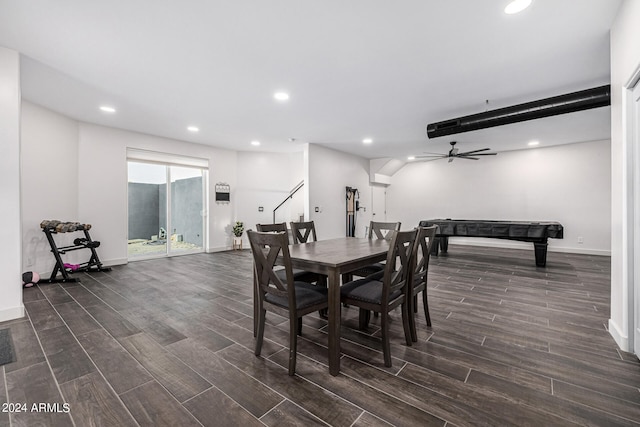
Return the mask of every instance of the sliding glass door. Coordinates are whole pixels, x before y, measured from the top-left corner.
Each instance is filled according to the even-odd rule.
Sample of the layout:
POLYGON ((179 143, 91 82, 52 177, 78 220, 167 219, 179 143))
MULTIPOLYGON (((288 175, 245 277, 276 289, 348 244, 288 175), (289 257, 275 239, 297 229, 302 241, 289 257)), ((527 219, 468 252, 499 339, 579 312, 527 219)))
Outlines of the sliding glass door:
POLYGON ((128 259, 144 259, 171 255, 202 252, 204 248, 205 211, 205 177, 206 171, 202 168, 128 160, 128 259))
POLYGON ((203 170, 178 166, 169 166, 170 183, 170 206, 171 232, 169 242, 169 253, 176 253, 199 252, 203 250, 203 230, 204 226, 203 217, 204 208, 203 201, 203 170))

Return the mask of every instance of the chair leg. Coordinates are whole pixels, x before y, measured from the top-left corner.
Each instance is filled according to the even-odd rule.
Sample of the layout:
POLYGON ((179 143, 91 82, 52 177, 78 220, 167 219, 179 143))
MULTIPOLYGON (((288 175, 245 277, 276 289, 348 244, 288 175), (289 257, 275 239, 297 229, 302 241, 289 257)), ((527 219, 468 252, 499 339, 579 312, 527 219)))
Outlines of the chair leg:
POLYGON ((412 299, 413 299, 413 312, 416 313, 418 312, 418 300, 417 295, 414 295, 412 299))
POLYGON ((388 325, 389 317, 389 313, 381 313, 381 322, 382 344, 384 360, 384 367, 391 367, 392 365, 390 350, 389 331, 389 323, 388 325))
POLYGON ((302 317, 299 317, 297 320, 297 335, 302 335, 302 327, 303 325, 302 321, 302 317))
POLYGON ((292 377, 295 373, 296 362, 297 348, 297 335, 296 331, 300 325, 301 318, 290 317, 290 332, 289 355, 289 363, 288 374, 292 377))
POLYGON ((359 330, 366 330, 368 326, 370 319, 370 317, 371 311, 360 308, 359 311, 359 330))
POLYGON ((426 287, 423 291, 423 302, 425 314, 426 321, 428 326, 430 327, 432 326, 428 305, 428 301, 427 290, 426 287))
MULTIPOLYGON (((320 276, 319 280, 317 280, 316 285, 319 286, 326 288, 328 287, 327 278, 327 276, 322 275, 324 276, 320 276)), ((327 319, 328 319, 328 309, 322 309, 318 311, 320 318, 327 319)))
POLYGON ((411 328, 411 323, 410 319, 414 316, 410 305, 405 302, 401 307, 402 316, 403 320, 403 325, 405 336, 407 346, 412 346, 413 338, 413 332, 411 328))
POLYGON ((256 336, 255 355, 258 356, 261 354, 261 348, 263 343, 263 339, 265 323, 266 310, 261 309, 258 315, 257 323, 258 323, 256 336))
POLYGON ((257 335, 258 324, 259 310, 258 297, 259 299, 258 290, 258 286, 254 270, 253 277, 253 298, 254 320, 254 325, 253 334, 255 338, 257 335))
POLYGON ((416 320, 416 316, 415 312, 417 311, 417 296, 413 297, 409 297, 408 299, 411 303, 411 307, 408 307, 408 320, 410 332, 410 337, 412 342, 417 342, 416 320))

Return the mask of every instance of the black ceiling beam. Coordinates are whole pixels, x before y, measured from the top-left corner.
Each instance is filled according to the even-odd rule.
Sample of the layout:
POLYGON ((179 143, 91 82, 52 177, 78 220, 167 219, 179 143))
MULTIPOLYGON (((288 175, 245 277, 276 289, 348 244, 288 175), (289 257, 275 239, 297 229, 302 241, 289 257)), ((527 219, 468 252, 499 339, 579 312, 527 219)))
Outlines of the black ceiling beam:
POLYGON ((606 106, 611 104, 610 91, 610 85, 603 86, 553 97, 484 112, 430 124, 427 127, 427 136, 432 138, 471 131, 557 115, 606 106))

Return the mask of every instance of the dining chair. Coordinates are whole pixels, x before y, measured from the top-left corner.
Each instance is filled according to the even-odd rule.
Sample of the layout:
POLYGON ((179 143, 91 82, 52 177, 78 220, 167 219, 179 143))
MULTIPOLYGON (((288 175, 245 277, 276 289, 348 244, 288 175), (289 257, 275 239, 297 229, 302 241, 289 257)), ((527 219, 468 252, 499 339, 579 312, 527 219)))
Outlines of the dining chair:
MULTIPOLYGON (((393 231, 399 231, 401 226, 401 222, 380 222, 370 221, 367 238, 372 239, 383 239, 390 240, 393 231)), ((351 273, 352 276, 361 277, 366 277, 376 273, 380 273, 384 270, 385 266, 383 263, 374 263, 361 268, 351 273)))
POLYGON ((290 222, 291 232, 292 230, 293 242, 294 244, 313 242, 317 241, 317 237, 316 232, 314 221, 302 221, 300 222, 290 222))
POLYGON ((381 322, 382 346, 385 366, 390 368, 391 362, 389 332, 390 311, 401 305, 401 308, 406 345, 411 347, 412 343, 409 320, 409 306, 408 301, 410 284, 413 270, 412 261, 412 253, 417 233, 417 229, 409 231, 392 231, 390 246, 383 274, 379 281, 371 277, 355 280, 345 284, 341 288, 341 302, 359 308, 360 327, 365 328, 371 311, 380 314, 381 322))
POLYGON ((411 338, 413 342, 417 342, 417 335, 415 317, 418 310, 418 295, 421 291, 426 321, 428 326, 431 326, 431 322, 428 304, 427 288, 429 263, 432 246, 433 246, 438 226, 434 225, 429 227, 418 227, 418 233, 414 244, 412 256, 413 274, 412 282, 410 286, 409 299, 410 306, 409 313, 409 317, 411 332, 411 338))
POLYGON ((249 230, 248 236, 254 260, 254 271, 257 283, 257 332, 255 350, 255 355, 260 357, 263 341, 265 324, 267 311, 271 311, 289 319, 289 363, 288 372, 292 377, 295 373, 297 350, 297 335, 302 334, 302 316, 328 307, 327 289, 304 282, 295 281, 292 269, 287 236, 284 232, 260 232, 249 230), (277 263, 284 266, 285 280, 281 279, 274 269, 277 263))
MULTIPOLYGON (((280 232, 285 232, 287 239, 287 243, 290 244, 289 231, 285 222, 280 223, 268 224, 256 224, 256 228, 258 232, 271 232, 275 233, 280 232)), ((299 269, 293 268, 294 279, 300 281, 305 281, 310 283, 315 282, 320 279, 318 274, 299 269)), ((285 273, 284 269, 280 269, 276 271, 282 281, 285 279, 285 273)))
MULTIPOLYGON (((291 232, 294 244, 313 242, 317 241, 316 231, 314 221, 303 221, 299 222, 290 222, 291 232)), ((300 273, 296 276, 298 280, 313 282, 319 285, 326 287, 327 279, 326 275, 309 272, 304 272, 307 274, 302 274, 300 273)))
POLYGON ((263 224, 256 224, 256 230, 259 232, 285 232, 287 236, 287 242, 289 243, 288 231, 287 226, 285 222, 281 222, 283 223, 277 223, 269 224, 271 223, 263 224))

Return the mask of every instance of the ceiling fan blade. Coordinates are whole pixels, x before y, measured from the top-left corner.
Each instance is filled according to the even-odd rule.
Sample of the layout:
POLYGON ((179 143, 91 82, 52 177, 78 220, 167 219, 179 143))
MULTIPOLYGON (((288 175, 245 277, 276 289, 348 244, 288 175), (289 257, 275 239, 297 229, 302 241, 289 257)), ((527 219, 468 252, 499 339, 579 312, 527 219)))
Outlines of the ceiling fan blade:
POLYGON ((418 158, 430 158, 434 159, 445 158, 449 156, 447 155, 438 154, 436 155, 432 155, 428 154, 430 155, 418 155, 413 157, 418 158))
POLYGON ((475 157, 463 156, 454 156, 461 159, 468 159, 475 160, 479 160, 479 159, 475 157))
POLYGON ((430 155, 446 156, 446 154, 441 153, 427 152, 423 152, 423 154, 430 155))
POLYGON ((425 157, 415 156, 415 159, 409 163, 418 162, 428 162, 440 160, 446 157, 425 157))
MULTIPOLYGON (((487 156, 496 155, 499 153, 476 153, 471 155, 475 156, 487 156)), ((466 156, 466 153, 465 154, 466 156)))
POLYGON ((482 149, 474 150, 465 152, 459 154, 473 154, 481 152, 488 151, 491 149, 489 148, 484 148, 482 149))

